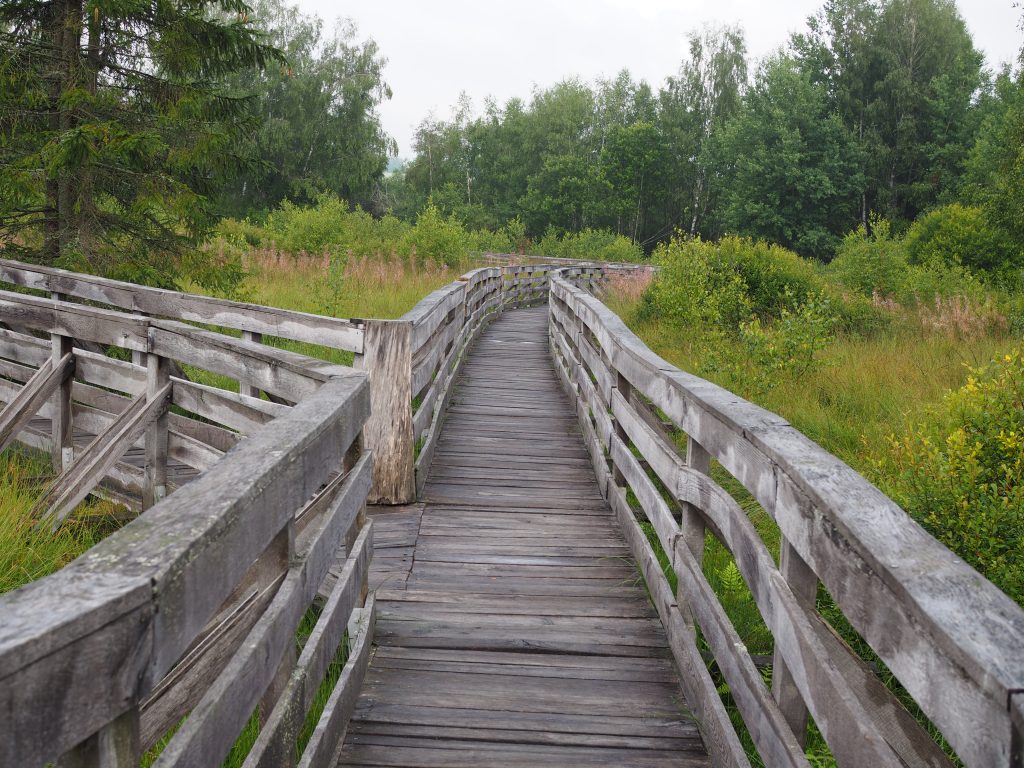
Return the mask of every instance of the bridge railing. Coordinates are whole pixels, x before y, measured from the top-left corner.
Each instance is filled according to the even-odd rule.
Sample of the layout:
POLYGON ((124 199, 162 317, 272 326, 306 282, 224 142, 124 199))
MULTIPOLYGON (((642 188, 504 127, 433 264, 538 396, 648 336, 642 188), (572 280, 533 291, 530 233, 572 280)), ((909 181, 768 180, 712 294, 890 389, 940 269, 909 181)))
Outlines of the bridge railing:
POLYGON ((364 352, 357 357, 357 365, 371 373, 373 411, 365 431, 367 442, 377 456, 371 502, 397 504, 412 502, 425 483, 443 420, 465 351, 493 315, 507 308, 546 302, 552 273, 557 271, 595 291, 607 265, 579 264, 567 268, 556 264, 507 264, 503 266, 475 269, 428 295, 398 320, 365 320, 364 352))
POLYGON ((810 714, 840 766, 935 766, 951 764, 939 746, 880 681, 879 671, 864 662, 816 610, 819 588, 825 589, 847 620, 968 766, 1019 765, 1024 745, 1024 610, 933 538, 869 482, 778 417, 657 357, 601 301, 556 275, 550 291, 550 343, 558 374, 572 399, 602 490, 615 510, 665 626, 686 693, 713 757, 724 765, 749 765, 695 640, 696 628, 709 648, 756 747, 768 766, 806 766, 803 748, 810 714), (729 550, 775 643, 769 687, 705 577, 701 566, 707 532, 729 550), (777 562, 736 500, 709 475, 713 460, 740 482, 778 526, 782 536, 777 562), (650 523, 678 581, 678 595, 674 594, 636 518, 650 523), (675 448, 679 432, 686 434, 686 451, 675 448))
POLYGON ((264 726, 249 758, 250 765, 291 764, 298 734, 351 620, 349 659, 302 756, 302 765, 327 765, 352 709, 368 657, 373 611, 365 602, 372 536, 364 511, 372 475, 372 454, 362 449, 360 434, 370 410, 369 382, 362 372, 181 323, 51 298, 0 292, 0 438, 52 450, 58 477, 43 495, 40 509, 58 521, 102 480, 129 498, 139 495, 147 511, 58 572, 0 597, 0 766, 36 766, 61 758, 61 765, 135 766, 144 750, 164 741, 159 766, 218 766, 254 712, 264 726), (245 381, 292 407, 171 376, 172 364, 245 381), (306 615, 317 622, 296 659, 295 632, 306 615), (187 471, 176 488, 167 468, 174 462, 187 471), (119 356, 88 350, 89 345, 122 350, 119 356))

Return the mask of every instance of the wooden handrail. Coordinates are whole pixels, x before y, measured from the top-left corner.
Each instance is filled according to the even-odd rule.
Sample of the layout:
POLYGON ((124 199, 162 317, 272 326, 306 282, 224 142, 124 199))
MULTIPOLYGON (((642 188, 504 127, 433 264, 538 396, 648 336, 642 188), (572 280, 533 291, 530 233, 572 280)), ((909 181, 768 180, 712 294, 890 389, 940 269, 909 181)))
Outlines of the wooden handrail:
POLYGON ((801 747, 808 710, 841 765, 946 765, 941 749, 814 609, 819 579, 846 617, 966 763, 973 766, 1010 765, 1012 751, 1022 742, 1017 696, 1024 687, 1024 610, 931 536, 867 480, 776 416, 709 382, 675 368, 655 354, 595 297, 558 275, 551 279, 550 306, 551 342, 558 374, 572 398, 604 492, 619 515, 669 634, 683 632, 689 639, 673 643, 682 678, 706 730, 706 740, 725 764, 747 764, 702 661, 691 653, 693 620, 710 646, 755 743, 768 764, 805 765, 801 747), (767 690, 700 569, 705 527, 730 550, 776 643, 774 686, 767 690), (781 563, 777 565, 738 504, 708 476, 702 454, 714 459, 744 486, 778 525, 782 536, 781 563), (639 503, 680 580, 679 597, 673 596, 627 501, 627 490, 639 503), (655 409, 688 437, 690 457, 685 459, 662 431, 655 409), (672 506, 633 454, 638 452, 660 483, 672 506))
POLYGON ((20 286, 101 303, 124 310, 177 320, 207 324, 355 352, 362 352, 362 327, 359 321, 330 317, 151 287, 58 269, 0 259, 0 281, 20 286))

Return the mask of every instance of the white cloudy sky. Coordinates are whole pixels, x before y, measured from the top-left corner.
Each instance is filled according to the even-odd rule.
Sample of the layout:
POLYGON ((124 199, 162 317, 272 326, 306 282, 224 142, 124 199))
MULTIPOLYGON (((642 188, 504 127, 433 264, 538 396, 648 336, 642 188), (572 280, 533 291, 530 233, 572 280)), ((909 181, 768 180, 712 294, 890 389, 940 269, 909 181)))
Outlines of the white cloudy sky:
MULTIPOLYGON (((341 4, 330 0, 296 0, 302 9, 330 20, 341 15, 357 22, 361 37, 374 37, 389 62, 384 73, 395 94, 380 110, 385 128, 398 141, 400 156, 411 157, 414 127, 429 113, 445 119, 461 91, 466 90, 478 108, 489 94, 501 103, 512 96, 528 97, 534 85, 547 86, 571 75, 587 80, 613 75, 624 67, 656 87, 675 71, 684 55, 686 33, 708 23, 740 23, 746 33, 749 53, 761 57, 785 42, 792 31, 804 28, 806 18, 822 5, 824 0, 517 0, 508 3, 483 0, 380 0, 341 4)), ((1018 28, 1021 10, 1013 8, 1013 0, 958 0, 958 5, 975 40, 992 64, 1013 59, 1022 45, 1022 34, 1018 28)))

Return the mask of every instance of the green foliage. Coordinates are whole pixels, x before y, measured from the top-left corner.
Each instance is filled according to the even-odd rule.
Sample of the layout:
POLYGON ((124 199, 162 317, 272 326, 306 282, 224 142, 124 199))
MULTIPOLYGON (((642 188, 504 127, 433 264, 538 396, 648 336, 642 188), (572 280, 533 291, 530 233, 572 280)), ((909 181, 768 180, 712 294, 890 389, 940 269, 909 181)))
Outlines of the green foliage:
POLYGON ((434 203, 429 203, 417 216, 415 224, 408 234, 407 241, 415 250, 418 259, 423 262, 428 260, 437 263, 443 263, 451 266, 464 262, 468 254, 468 235, 460 222, 453 217, 444 218, 434 203))
POLYGON ((677 237, 654 253, 654 260, 662 267, 652 286, 652 300, 660 315, 684 325, 713 325, 733 331, 753 315, 766 322, 781 317, 784 310, 793 311, 824 289, 813 264, 780 246, 732 236, 715 243, 677 237))
POLYGON ((541 257, 567 258, 602 261, 623 262, 640 262, 645 260, 642 249, 629 238, 606 230, 595 230, 587 228, 579 232, 567 233, 559 238, 553 229, 549 229, 533 248, 531 252, 541 257))
POLYGON ((874 295, 904 297, 908 277, 909 263, 904 245, 901 241, 892 237, 889 223, 885 220, 875 219, 869 236, 863 226, 845 236, 838 249, 836 257, 828 266, 828 271, 841 285, 869 297, 874 295))
POLYGON ((976 207, 967 207, 954 203, 934 210, 918 218, 907 232, 904 242, 908 259, 912 264, 948 266, 960 265, 975 270, 995 270, 1007 267, 1013 258, 1013 250, 1005 233, 990 224, 983 209, 976 207))
POLYGON ((889 439, 889 451, 875 465, 876 480, 884 490, 930 532, 1017 601, 1024 604, 1024 567, 1019 556, 1024 546, 1024 358, 1019 348, 981 369, 972 371, 965 385, 949 394, 941 406, 931 409, 928 419, 889 439))
POLYGON ((284 0, 258 0, 253 7, 254 22, 285 55, 287 63, 256 73, 244 73, 233 78, 232 85, 239 92, 254 94, 254 109, 262 118, 258 127, 236 150, 250 160, 244 173, 235 176, 221 198, 227 211, 240 214, 273 208, 284 199, 309 203, 326 191, 381 214, 387 206, 376 195, 389 158, 396 150, 394 142, 382 129, 376 107, 392 95, 382 75, 385 62, 374 40, 359 40, 353 22, 339 22, 326 31, 322 19, 305 14, 284 0))
POLYGON ((0 225, 11 240, 7 246, 26 258, 107 274, 128 275, 154 284, 173 285, 178 272, 174 257, 199 243, 213 221, 213 199, 226 179, 239 171, 236 142, 253 124, 245 95, 231 91, 227 81, 237 73, 279 61, 280 55, 247 20, 247 6, 239 0, 193 0, 182 2, 53 3, 33 0, 0 4, 0 225))
POLYGON ((830 112, 825 90, 800 71, 792 59, 780 58, 771 60, 760 70, 755 86, 747 93, 742 111, 723 130, 712 150, 723 170, 723 221, 728 231, 773 241, 807 256, 828 260, 841 236, 856 217, 858 192, 862 187, 860 151, 852 136, 836 115, 830 112))

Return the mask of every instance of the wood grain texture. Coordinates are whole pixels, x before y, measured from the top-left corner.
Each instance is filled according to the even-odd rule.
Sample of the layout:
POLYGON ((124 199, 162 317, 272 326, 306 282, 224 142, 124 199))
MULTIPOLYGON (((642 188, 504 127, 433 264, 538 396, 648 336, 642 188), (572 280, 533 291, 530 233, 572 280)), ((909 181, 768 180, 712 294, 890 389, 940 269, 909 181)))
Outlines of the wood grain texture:
POLYGON ((366 448, 375 454, 373 487, 369 499, 370 503, 404 504, 415 499, 415 483, 413 471, 414 447, 411 402, 412 323, 404 321, 367 321, 363 353, 356 361, 357 366, 366 371, 370 378, 371 413, 363 431, 363 438, 366 448))

